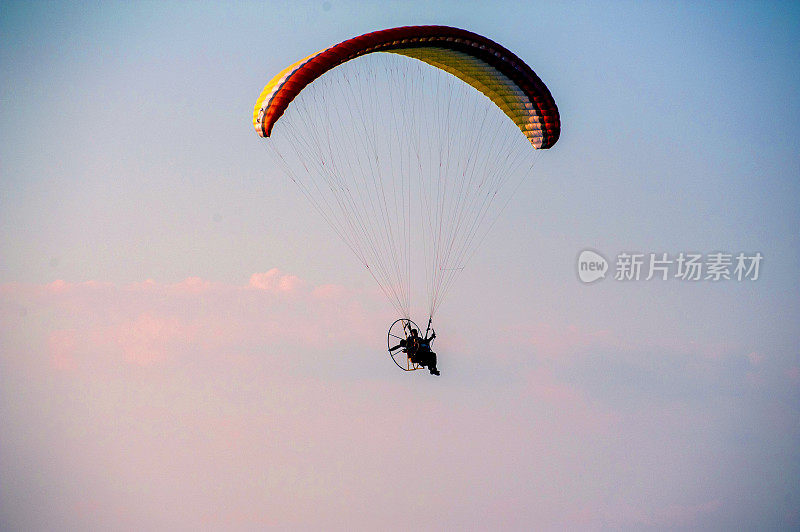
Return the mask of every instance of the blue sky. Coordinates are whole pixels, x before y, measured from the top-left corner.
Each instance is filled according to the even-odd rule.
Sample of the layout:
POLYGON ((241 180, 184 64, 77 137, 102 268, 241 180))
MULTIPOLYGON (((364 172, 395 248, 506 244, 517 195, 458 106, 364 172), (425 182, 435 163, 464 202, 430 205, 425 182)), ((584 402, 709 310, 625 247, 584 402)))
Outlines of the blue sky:
POLYGON ((798 455, 800 440, 800 208, 800 7, 779 1, 726 4, 660 3, 331 2, 194 3, 0 3, 0 368, 1 462, 3 479, 0 522, 15 528, 149 527, 184 526, 314 528, 337 522, 351 527, 602 528, 797 528, 800 518, 798 455), (376 29, 413 24, 448 24, 486 35, 522 57, 548 85, 559 106, 563 128, 559 143, 539 158, 534 179, 523 184, 439 311, 441 381, 395 373, 379 349, 392 312, 360 265, 279 171, 251 127, 252 107, 264 84, 281 68, 330 44, 376 29), (760 252, 765 259, 757 282, 578 282, 575 257, 587 247, 613 259, 619 252, 760 252), (395 488, 402 513, 373 494, 395 488), (411 446, 414 464, 403 470, 394 464, 411 446), (361 520, 352 515, 353 505, 368 508, 361 520), (219 486, 196 487, 197 478, 219 486))

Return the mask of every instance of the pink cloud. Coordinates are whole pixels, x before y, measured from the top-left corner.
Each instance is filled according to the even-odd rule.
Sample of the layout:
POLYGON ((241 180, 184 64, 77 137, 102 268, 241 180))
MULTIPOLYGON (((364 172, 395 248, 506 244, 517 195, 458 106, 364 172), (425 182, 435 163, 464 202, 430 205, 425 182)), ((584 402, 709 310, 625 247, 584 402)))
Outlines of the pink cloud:
POLYGON ((176 347, 180 345, 189 345, 195 340, 198 328, 184 323, 176 317, 161 317, 148 313, 144 313, 131 320, 125 320, 110 327, 107 333, 108 337, 116 341, 122 350, 126 361, 133 364, 146 367, 151 366, 165 360, 168 354, 176 352, 176 347))
POLYGON ((144 281, 133 283, 127 286, 128 289, 135 290, 147 290, 155 288, 158 284, 151 278, 149 278, 144 281))
MULTIPOLYGON (((362 506, 361 528, 380 528, 390 521, 408 528, 424 528, 415 516, 459 516, 445 524, 467 529, 472 522, 494 529, 609 527, 695 528, 720 507, 719 501, 675 499, 676 488, 692 483, 694 472, 685 456, 680 468, 661 458, 686 445, 686 426, 700 426, 704 416, 668 406, 662 411, 616 411, 580 386, 560 377, 558 354, 574 357, 595 345, 618 345, 612 332, 543 324, 515 328, 514 340, 526 356, 535 351, 542 357, 512 359, 514 373, 496 373, 492 379, 468 382, 444 368, 442 380, 392 370, 372 378, 363 361, 386 357, 380 334, 389 317, 373 310, 388 306, 380 297, 334 285, 316 286, 274 268, 240 283, 217 283, 194 277, 172 284, 152 281, 123 285, 92 283, 0 286, 0 328, 10 348, 2 360, 13 370, 27 371, 16 383, 25 389, 39 377, 42 400, 67 426, 64 442, 48 443, 47 453, 63 452, 63 464, 52 478, 68 477, 71 498, 95 501, 81 518, 97 520, 104 507, 110 524, 127 520, 128 528, 149 529, 168 521, 201 527, 205 524, 318 529, 362 506), (667 477, 643 504, 639 486, 667 477), (25 354, 35 358, 37 348, 44 354, 37 365, 22 366, 25 354), (319 372, 325 362, 337 371, 319 372), (64 401, 52 401, 54 389, 64 401)), ((443 334, 444 354, 464 377, 469 365, 456 360, 455 339, 443 334)), ((701 438, 701 461, 713 449, 701 438)))
POLYGON ((45 287, 52 292, 62 292, 69 289, 71 286, 70 284, 64 281, 59 279, 52 282, 45 287))
POLYGON ((284 274, 277 268, 273 268, 263 273, 255 273, 250 277, 249 286, 256 289, 274 291, 291 291, 297 288, 301 285, 301 281, 297 276, 284 274))
POLYGON ((204 280, 199 277, 190 277, 180 282, 169 286, 174 289, 180 292, 193 293, 198 293, 207 290, 211 285, 209 282, 204 280))
MULTIPOLYGON (((363 308, 364 301, 374 305, 378 300, 368 293, 351 293, 338 285, 323 285, 306 289, 306 283, 297 277, 274 268, 266 272, 253 274, 247 284, 242 285, 211 282, 198 277, 190 277, 177 283, 160 283, 152 280, 124 285, 93 281, 72 284, 62 280, 44 285, 7 284, 0 286, 0 294, 8 309, 19 309, 8 316, 21 321, 30 312, 27 320, 16 324, 41 327, 48 341, 46 346, 51 366, 62 371, 86 368, 97 368, 120 363, 153 369, 189 354, 221 350, 233 353, 257 351, 268 345, 272 351, 302 346, 319 348, 351 342, 362 343, 364 322, 376 319, 363 308)), ((15 325, 10 322, 4 325, 10 330, 15 325)))
POLYGON ((346 289, 340 285, 330 284, 326 284, 319 286, 313 290, 312 294, 316 297, 324 299, 335 299, 343 297, 346 293, 346 289))

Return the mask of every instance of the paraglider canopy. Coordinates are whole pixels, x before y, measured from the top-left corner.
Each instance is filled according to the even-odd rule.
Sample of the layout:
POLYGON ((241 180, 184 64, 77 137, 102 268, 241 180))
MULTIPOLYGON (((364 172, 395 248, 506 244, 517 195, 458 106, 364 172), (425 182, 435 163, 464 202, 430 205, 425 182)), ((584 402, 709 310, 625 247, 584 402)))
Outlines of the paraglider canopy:
POLYGON ((254 126, 260 136, 269 137, 275 123, 282 115, 291 101, 310 83, 329 70, 345 62, 369 53, 388 52, 415 58, 456 76, 489 97, 522 131, 528 137, 535 148, 546 149, 556 143, 560 133, 560 120, 556 105, 549 91, 530 67, 508 50, 483 36, 461 29, 444 26, 411 26, 388 29, 369 33, 348 40, 311 55, 287 67, 274 77, 263 90, 254 108, 254 126))

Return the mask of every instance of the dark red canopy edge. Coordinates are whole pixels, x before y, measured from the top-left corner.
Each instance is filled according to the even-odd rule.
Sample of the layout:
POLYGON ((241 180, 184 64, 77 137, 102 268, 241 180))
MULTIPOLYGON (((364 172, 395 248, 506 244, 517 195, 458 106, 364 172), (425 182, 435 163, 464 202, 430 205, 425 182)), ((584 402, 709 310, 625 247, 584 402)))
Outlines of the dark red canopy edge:
POLYGON ((529 66, 507 49, 489 39, 469 31, 445 26, 407 26, 376 31, 352 38, 327 49, 310 60, 291 75, 271 98, 262 125, 265 136, 269 136, 273 126, 284 112, 289 104, 307 85, 326 72, 351 59, 373 52, 404 48, 435 46, 458 51, 477 58, 492 66, 519 86, 534 105, 544 125, 542 148, 549 148, 558 140, 560 133, 560 118, 554 99, 545 85, 529 66), (458 38, 463 42, 447 41, 458 38))

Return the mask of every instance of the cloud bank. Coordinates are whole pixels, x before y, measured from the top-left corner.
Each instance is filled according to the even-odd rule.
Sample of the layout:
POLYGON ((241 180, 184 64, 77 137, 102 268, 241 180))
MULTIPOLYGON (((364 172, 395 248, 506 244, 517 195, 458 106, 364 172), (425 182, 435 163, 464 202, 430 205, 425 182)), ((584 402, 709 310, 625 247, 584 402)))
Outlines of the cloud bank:
POLYGON ((237 285, 192 278, 175 283, 143 282, 124 285, 98 282, 0 285, 1 398, 0 489, 2 528, 13 529, 353 529, 690 528, 727 528, 742 523, 795 526, 797 490, 791 481, 797 468, 797 369, 776 367, 767 351, 693 349, 690 344, 656 345, 626 340, 617 332, 553 323, 516 323, 501 331, 452 331, 441 335, 442 378, 400 372, 387 361, 380 332, 393 317, 378 296, 335 285, 316 285, 274 268, 237 285))

